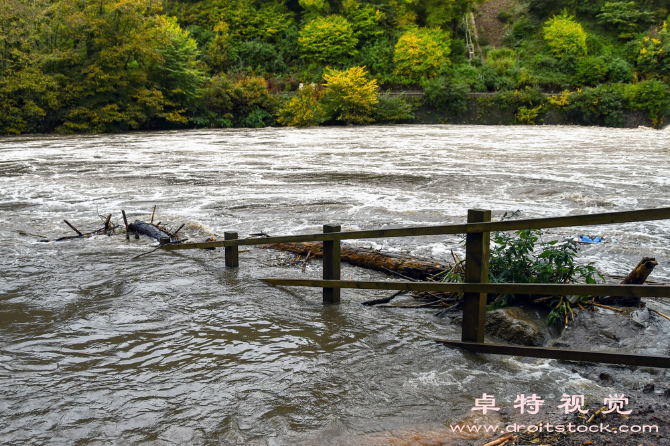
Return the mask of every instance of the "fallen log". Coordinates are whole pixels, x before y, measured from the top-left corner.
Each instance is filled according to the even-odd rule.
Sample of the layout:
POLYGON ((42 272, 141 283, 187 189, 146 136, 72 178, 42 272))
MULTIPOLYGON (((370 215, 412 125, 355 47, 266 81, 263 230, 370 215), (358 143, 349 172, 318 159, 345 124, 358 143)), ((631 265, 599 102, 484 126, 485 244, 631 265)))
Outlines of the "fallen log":
MULTIPOLYGON (((648 257, 644 257, 628 275, 624 279, 620 284, 636 284, 640 285, 645 283, 648 277, 658 263, 654 258, 648 257)), ((613 296, 601 296, 596 299, 598 303, 605 304, 616 304, 624 306, 638 306, 641 302, 641 297, 629 297, 621 296, 617 297, 613 296)))
MULTIPOLYGON (((399 254, 383 253, 367 248, 359 248, 342 243, 341 248, 341 260, 350 264, 378 271, 386 272, 391 271, 416 280, 427 280, 431 277, 443 272, 449 268, 449 264, 399 254)), ((283 243, 263 245, 257 245, 261 248, 292 252, 302 255, 311 255, 311 257, 323 257, 322 242, 302 242, 300 243, 283 243)))
POLYGON ((137 220, 133 223, 129 223, 128 228, 129 232, 133 233, 147 236, 154 239, 159 240, 162 238, 169 238, 171 235, 152 224, 146 223, 140 220, 137 220))

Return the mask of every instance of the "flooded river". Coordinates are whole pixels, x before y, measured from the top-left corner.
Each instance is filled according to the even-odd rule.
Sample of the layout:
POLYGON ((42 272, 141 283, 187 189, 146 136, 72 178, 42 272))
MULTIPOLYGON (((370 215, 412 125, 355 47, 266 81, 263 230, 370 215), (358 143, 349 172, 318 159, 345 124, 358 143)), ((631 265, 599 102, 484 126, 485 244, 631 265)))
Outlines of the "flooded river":
MULTIPOLYGON (((492 209, 495 219, 518 209, 528 218, 670 206, 670 131, 565 127, 383 126, 377 127, 189 131, 90 136, 48 136, 0 138, 0 438, 7 444, 246 444, 269 445, 316 444, 410 444, 416 432, 440 437, 448 424, 471 416, 474 399, 492 393, 503 407, 511 406, 517 393, 535 393, 558 406, 562 393, 601 396, 651 380, 668 382, 664 371, 655 377, 639 369, 613 386, 595 383, 556 361, 464 354, 429 341, 431 337, 459 339, 461 328, 427 310, 374 309, 359 304, 379 292, 344 290, 341 305, 323 306, 319 289, 273 288, 257 280, 264 277, 321 277, 320 262, 309 262, 306 271, 277 265, 277 252, 253 248, 240 254, 240 269, 225 269, 222 250, 158 252, 132 259, 155 245, 148 239, 126 241, 123 235, 44 244, 37 237, 21 235, 19 230, 52 238, 69 234, 64 218, 82 230, 102 227, 98 213, 121 223, 121 208, 134 218, 149 219, 156 203, 156 219, 173 227, 186 223, 182 233, 194 242, 235 230, 243 237, 261 231, 274 235, 320 232, 324 223, 338 223, 346 230, 464 222, 468 207, 492 209)), ((548 239, 583 235, 602 236, 606 244, 584 246, 578 257, 609 274, 626 274, 642 256, 653 255, 660 262, 651 279, 670 282, 670 221, 546 231, 548 239)), ((447 260, 453 250, 463 253, 459 236, 358 240, 355 244, 447 260)), ((382 274, 343 265, 343 278, 384 279, 382 274)), ((653 301, 648 305, 668 313, 669 305, 653 301)), ((652 343, 647 353, 668 354, 652 343)))

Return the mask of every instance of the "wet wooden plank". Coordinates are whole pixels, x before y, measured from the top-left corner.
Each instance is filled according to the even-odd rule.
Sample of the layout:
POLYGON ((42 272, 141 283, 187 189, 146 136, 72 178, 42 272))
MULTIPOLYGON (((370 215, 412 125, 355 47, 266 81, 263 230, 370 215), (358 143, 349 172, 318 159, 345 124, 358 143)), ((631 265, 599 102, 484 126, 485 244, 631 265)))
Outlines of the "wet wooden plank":
POLYGON ((544 218, 536 219, 528 219, 493 222, 448 225, 371 230, 308 234, 210 242, 196 243, 189 243, 160 247, 166 250, 215 248, 216 247, 266 244, 277 243, 356 239, 435 235, 457 234, 483 232, 500 231, 598 225, 670 219, 670 207, 653 209, 607 213, 544 218))
POLYGON ((601 352, 578 350, 557 349, 542 347, 527 347, 507 345, 480 343, 438 339, 432 339, 435 341, 451 347, 461 348, 474 353, 479 353, 543 358, 552 359, 585 362, 619 364, 663 368, 670 368, 670 356, 639 355, 611 352, 601 352))
POLYGON ((611 285, 601 284, 588 285, 584 284, 514 284, 484 283, 445 283, 398 281, 362 281, 302 279, 265 278, 260 280, 272 285, 279 286, 323 287, 386 290, 427 291, 450 293, 507 293, 549 295, 609 295, 639 297, 655 297, 666 298, 670 297, 670 285, 627 285, 615 284, 611 285))

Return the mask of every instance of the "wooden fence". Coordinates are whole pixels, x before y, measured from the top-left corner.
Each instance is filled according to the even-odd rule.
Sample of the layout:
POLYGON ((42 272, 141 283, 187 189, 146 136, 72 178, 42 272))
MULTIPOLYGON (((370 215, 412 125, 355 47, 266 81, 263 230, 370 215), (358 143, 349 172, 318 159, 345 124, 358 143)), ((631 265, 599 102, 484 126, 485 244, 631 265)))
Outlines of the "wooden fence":
POLYGON ((670 368, 670 357, 532 347, 491 344, 484 343, 485 329, 486 301, 488 293, 563 295, 603 295, 670 298, 670 286, 631 285, 537 284, 488 284, 488 271, 490 232, 516 230, 598 225, 670 219, 670 207, 643 210, 534 219, 512 220, 496 222, 491 222, 491 211, 474 209, 468 211, 467 224, 461 224, 342 232, 339 225, 324 225, 323 233, 259 238, 239 239, 236 232, 225 232, 223 241, 161 246, 163 250, 197 249, 225 247, 225 263, 227 267, 239 267, 238 247, 242 245, 314 241, 323 241, 323 280, 313 280, 272 278, 261 279, 270 285, 285 286, 318 287, 323 289, 323 302, 329 304, 340 302, 340 288, 446 292, 464 293, 462 335, 461 340, 435 340, 449 346, 462 348, 471 352, 631 365, 670 368), (434 235, 466 234, 465 283, 408 282, 402 281, 350 281, 340 280, 340 240, 434 235))

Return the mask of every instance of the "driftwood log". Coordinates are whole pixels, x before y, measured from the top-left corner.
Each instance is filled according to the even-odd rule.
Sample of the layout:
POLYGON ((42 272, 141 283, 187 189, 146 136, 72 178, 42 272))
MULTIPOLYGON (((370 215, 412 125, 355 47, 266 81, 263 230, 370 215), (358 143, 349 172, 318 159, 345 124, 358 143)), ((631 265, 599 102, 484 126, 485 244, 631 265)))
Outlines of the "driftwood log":
MULTIPOLYGON (((353 265, 384 272, 392 272, 405 277, 417 280, 426 280, 432 276, 443 272, 451 266, 447 264, 399 254, 382 253, 371 249, 354 247, 346 244, 341 244, 341 260, 353 265)), ((322 242, 302 242, 300 243, 283 243, 263 245, 259 245, 260 248, 273 249, 291 252, 318 258, 323 256, 322 242)))
POLYGON ((135 222, 128 225, 128 232, 147 236, 154 239, 159 240, 162 238, 170 237, 170 234, 160 229, 155 225, 148 223, 143 222, 140 220, 136 220, 135 222))
MULTIPOLYGON (((650 274, 658 263, 654 258, 648 257, 644 257, 632 271, 625 278, 620 284, 644 284, 650 274)), ((639 305, 641 301, 641 297, 625 297, 621 296, 617 297, 613 296, 602 296, 597 299, 598 303, 607 304, 617 304, 625 306, 635 306, 639 305)))

